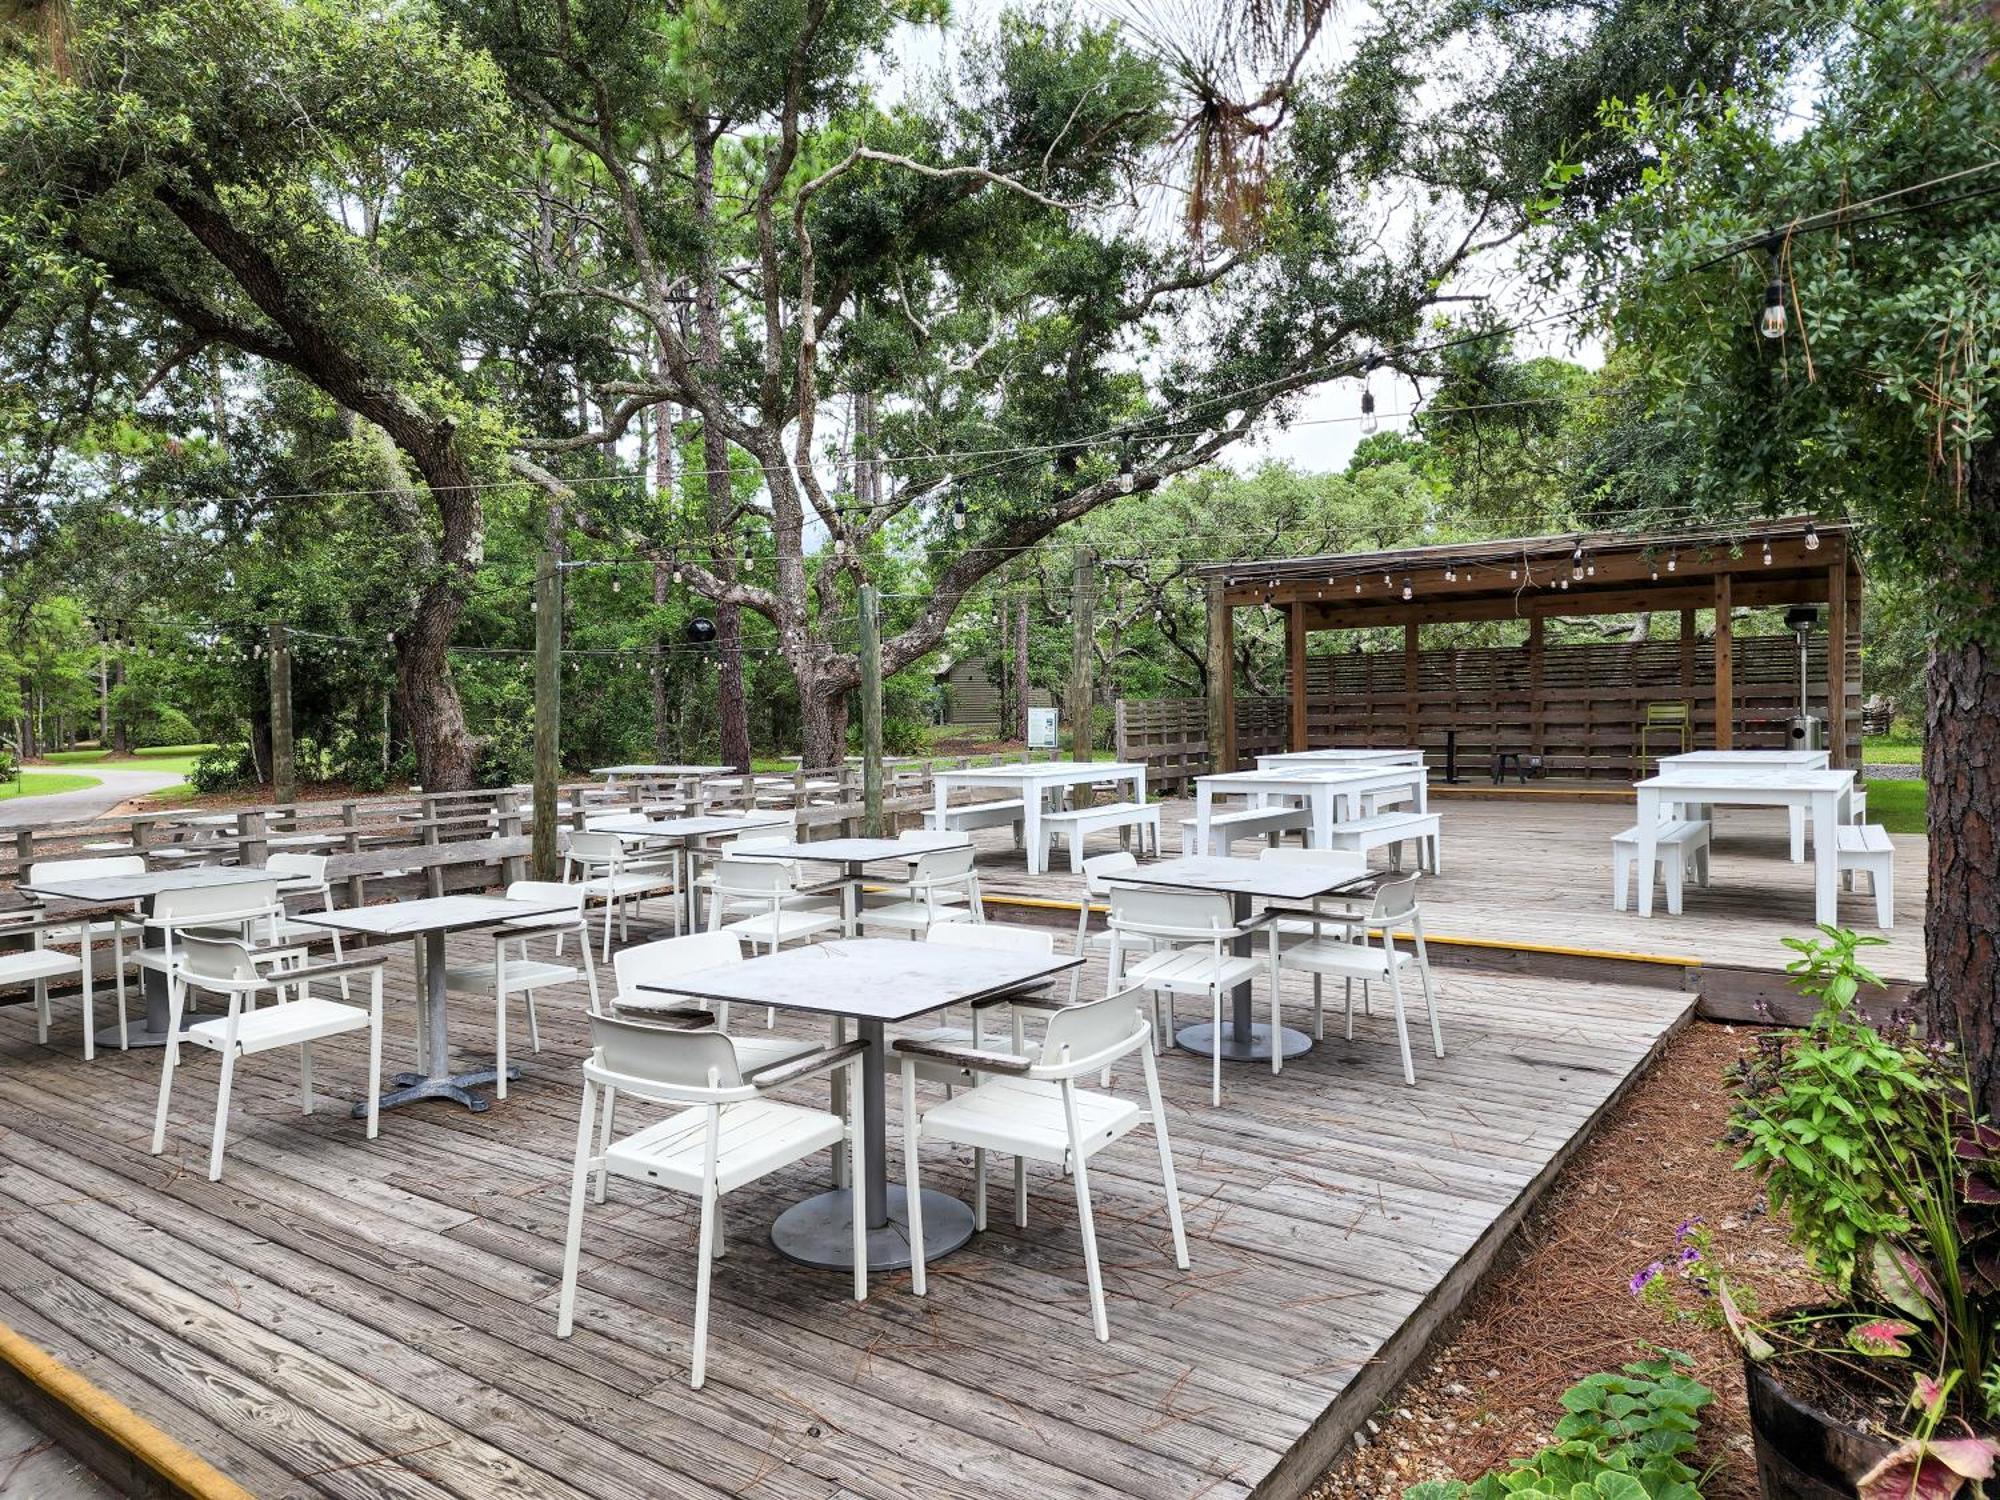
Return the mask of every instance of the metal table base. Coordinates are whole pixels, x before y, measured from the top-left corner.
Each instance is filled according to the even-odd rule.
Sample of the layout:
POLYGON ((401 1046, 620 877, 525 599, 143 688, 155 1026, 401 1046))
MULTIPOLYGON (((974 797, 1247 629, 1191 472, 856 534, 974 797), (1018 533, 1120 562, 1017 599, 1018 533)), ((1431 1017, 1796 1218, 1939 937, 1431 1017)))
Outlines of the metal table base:
MULTIPOLYGON (((1235 1022, 1226 1022, 1222 1032, 1221 1057, 1231 1062, 1270 1061, 1272 1054, 1271 1027, 1264 1023, 1253 1023, 1248 1026, 1249 1037, 1243 1036, 1235 1022)), ((1209 1022, 1183 1027, 1176 1033, 1175 1040, 1181 1048, 1210 1057, 1216 1051, 1215 1028, 1209 1022)), ((1313 1045, 1309 1034, 1284 1026, 1279 1032, 1283 1042, 1283 1057, 1289 1059, 1309 1051, 1313 1045)))
MULTIPOLYGON (((772 1244, 791 1261, 823 1270, 852 1270, 850 1193, 844 1189, 827 1191, 790 1206, 773 1221, 770 1233, 772 1244)), ((972 1207, 948 1194, 927 1188, 922 1190, 926 1260, 931 1260, 964 1246, 974 1233, 972 1207)), ((872 1273, 904 1269, 911 1265, 905 1187, 887 1186, 887 1221, 868 1231, 868 1265, 872 1273)))

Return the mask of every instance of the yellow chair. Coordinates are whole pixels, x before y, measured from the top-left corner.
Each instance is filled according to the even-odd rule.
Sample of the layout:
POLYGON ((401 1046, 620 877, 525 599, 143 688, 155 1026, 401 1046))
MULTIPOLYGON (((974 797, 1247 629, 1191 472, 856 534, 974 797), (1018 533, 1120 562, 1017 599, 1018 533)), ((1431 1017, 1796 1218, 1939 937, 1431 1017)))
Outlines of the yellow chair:
POLYGON ((1650 750, 1650 738, 1655 732, 1678 739, 1678 753, 1687 753, 1692 749, 1693 723, 1691 704, 1684 700, 1649 701, 1640 731, 1641 749, 1641 773, 1644 773, 1646 760, 1653 759, 1657 771, 1657 758, 1650 750))

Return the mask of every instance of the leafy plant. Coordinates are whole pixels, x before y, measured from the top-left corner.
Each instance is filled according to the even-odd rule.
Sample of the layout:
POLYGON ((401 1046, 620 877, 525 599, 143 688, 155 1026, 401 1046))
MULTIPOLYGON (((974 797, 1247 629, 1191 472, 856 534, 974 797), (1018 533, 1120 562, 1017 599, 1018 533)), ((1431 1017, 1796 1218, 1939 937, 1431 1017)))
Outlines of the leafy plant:
POLYGON ((247 747, 225 745, 204 751, 196 761, 187 778, 197 793, 202 794, 243 790, 257 783, 247 747))
POLYGON ((1569 1388, 1560 1399, 1566 1413, 1555 1428, 1556 1442, 1528 1458, 1473 1481, 1427 1481, 1405 1490, 1403 1500, 1700 1500, 1699 1475, 1684 1460, 1693 1453, 1700 1409, 1712 1401, 1713 1392, 1684 1372, 1690 1361, 1678 1352, 1660 1351, 1657 1357, 1625 1364, 1620 1371, 1595 1374, 1569 1388))

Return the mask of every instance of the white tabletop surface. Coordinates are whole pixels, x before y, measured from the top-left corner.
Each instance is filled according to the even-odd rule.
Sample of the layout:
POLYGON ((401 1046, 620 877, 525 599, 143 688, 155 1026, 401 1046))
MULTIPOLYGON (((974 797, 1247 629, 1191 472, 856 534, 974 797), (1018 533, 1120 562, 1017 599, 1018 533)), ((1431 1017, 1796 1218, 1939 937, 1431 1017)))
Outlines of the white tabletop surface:
POLYGON ((1373 884, 1374 876, 1306 862, 1218 857, 1186 857, 1119 872, 1110 878, 1113 884, 1130 884, 1256 896, 1279 900, 1304 900, 1335 892, 1348 886, 1373 884))
POLYGON ((65 877, 56 873, 22 887, 39 895, 96 902, 121 902, 147 898, 162 892, 263 881, 272 883, 284 878, 267 870, 237 866, 181 866, 132 874, 65 877))
POLYGON ((645 836, 664 838, 696 838, 736 832, 744 833, 791 827, 793 820, 789 814, 764 816, 749 814, 698 814, 654 820, 640 817, 589 819, 603 831, 638 832, 643 823, 645 836))
POLYGON ((1692 789, 1750 789, 1807 793, 1818 791, 1839 791, 1851 785, 1854 779, 1853 770, 1812 769, 1793 766, 1750 766, 1723 763, 1663 768, 1659 775, 1634 783, 1636 788, 1681 791, 1692 789))
POLYGON ((731 772, 733 768, 725 765, 649 764, 631 764, 592 769, 591 774, 598 776, 641 776, 680 777, 721 775, 731 772))
POLYGON ((1826 769, 1829 763, 1829 752, 1824 750, 1718 750, 1713 749, 1679 753, 1659 758, 1658 763, 1661 769, 1684 766, 1702 768, 1721 766, 1791 766, 1810 769, 1826 769))
POLYGON ((778 1007, 883 1022, 905 1021, 952 1005, 1034 986, 1080 965, 1082 959, 1058 954, 1036 955, 889 939, 863 938, 809 944, 733 964, 674 977, 670 984, 642 985, 638 988, 708 1001, 778 1007))
POLYGON ((1368 779, 1412 780, 1428 774, 1426 767, 1414 764, 1299 763, 1289 762, 1251 769, 1207 774, 1197 778, 1197 782, 1329 783, 1358 782, 1368 779))
POLYGON ((839 838, 811 841, 796 841, 743 851, 744 857, 807 860, 846 864, 860 864, 900 860, 913 861, 935 851, 972 847, 971 841, 961 834, 945 832, 921 841, 880 838, 839 838))
POLYGON ((571 910, 574 901, 520 900, 474 895, 455 895, 294 915, 296 920, 307 924, 388 938, 415 936, 497 925, 511 920, 571 910))
POLYGON ((1415 747, 1394 748, 1328 747, 1314 750, 1262 754, 1256 757, 1260 766, 1276 764, 1306 764, 1317 763, 1374 765, 1391 764, 1422 764, 1423 752, 1415 747))
POLYGON ((1032 780, 1090 780, 1128 777, 1143 771, 1144 767, 1136 763, 1111 762, 1068 761, 1016 762, 983 767, 959 768, 936 771, 936 781, 982 778, 1032 780))

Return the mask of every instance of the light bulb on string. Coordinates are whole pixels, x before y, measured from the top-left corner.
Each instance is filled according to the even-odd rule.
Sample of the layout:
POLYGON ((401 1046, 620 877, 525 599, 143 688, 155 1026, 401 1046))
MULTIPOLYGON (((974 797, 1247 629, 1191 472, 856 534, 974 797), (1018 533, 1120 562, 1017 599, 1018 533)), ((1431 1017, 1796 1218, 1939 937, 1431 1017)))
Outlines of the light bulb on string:
POLYGON ((1360 413, 1359 430, 1364 435, 1372 434, 1378 430, 1379 423, 1376 414, 1376 406, 1370 376, 1378 361, 1373 355, 1364 360, 1362 368, 1364 385, 1360 400, 1360 413))
POLYGON ((611 586, 611 591, 615 594, 621 593, 621 581, 618 575, 614 573, 611 586))
POLYGON ((967 506, 964 498, 961 494, 955 499, 952 516, 952 525, 954 530, 962 532, 966 528, 967 518, 967 506))
POLYGON ((1561 578, 1559 581, 1560 588, 1564 591, 1568 591, 1571 581, 1567 578, 1561 578))
POLYGON ((1763 543, 1761 556, 1763 565, 1767 567, 1773 565, 1773 554, 1770 542, 1767 538, 1763 543))
POLYGON ((1456 569, 1454 563, 1447 561, 1444 571, 1444 577, 1447 582, 1455 582, 1457 577, 1456 569))
POLYGON ((1820 539, 1816 527, 1813 523, 1808 522, 1805 533, 1804 543, 1807 550, 1818 550, 1820 546, 1820 539))
POLYGON ((1570 575, 1573 580, 1580 581, 1584 576, 1583 552, 1579 544, 1572 552, 1570 575))
POLYGON ((1670 552, 1666 567, 1669 573, 1673 573, 1677 571, 1677 552, 1670 552))
POLYGON ((1403 581, 1401 589, 1401 598, 1405 601, 1409 601, 1413 596, 1413 583, 1410 577, 1406 576, 1403 581))
POLYGON ((1124 493, 1131 493, 1135 485, 1134 461, 1132 455, 1130 440, 1122 444, 1118 480, 1118 489, 1124 493))
POLYGON ((1787 316, 1785 306, 1785 287, 1779 249, 1775 243, 1770 247, 1769 277, 1765 293, 1764 305, 1759 320, 1759 330, 1763 337, 1770 340, 1779 340, 1785 337, 1787 329, 1787 316))

